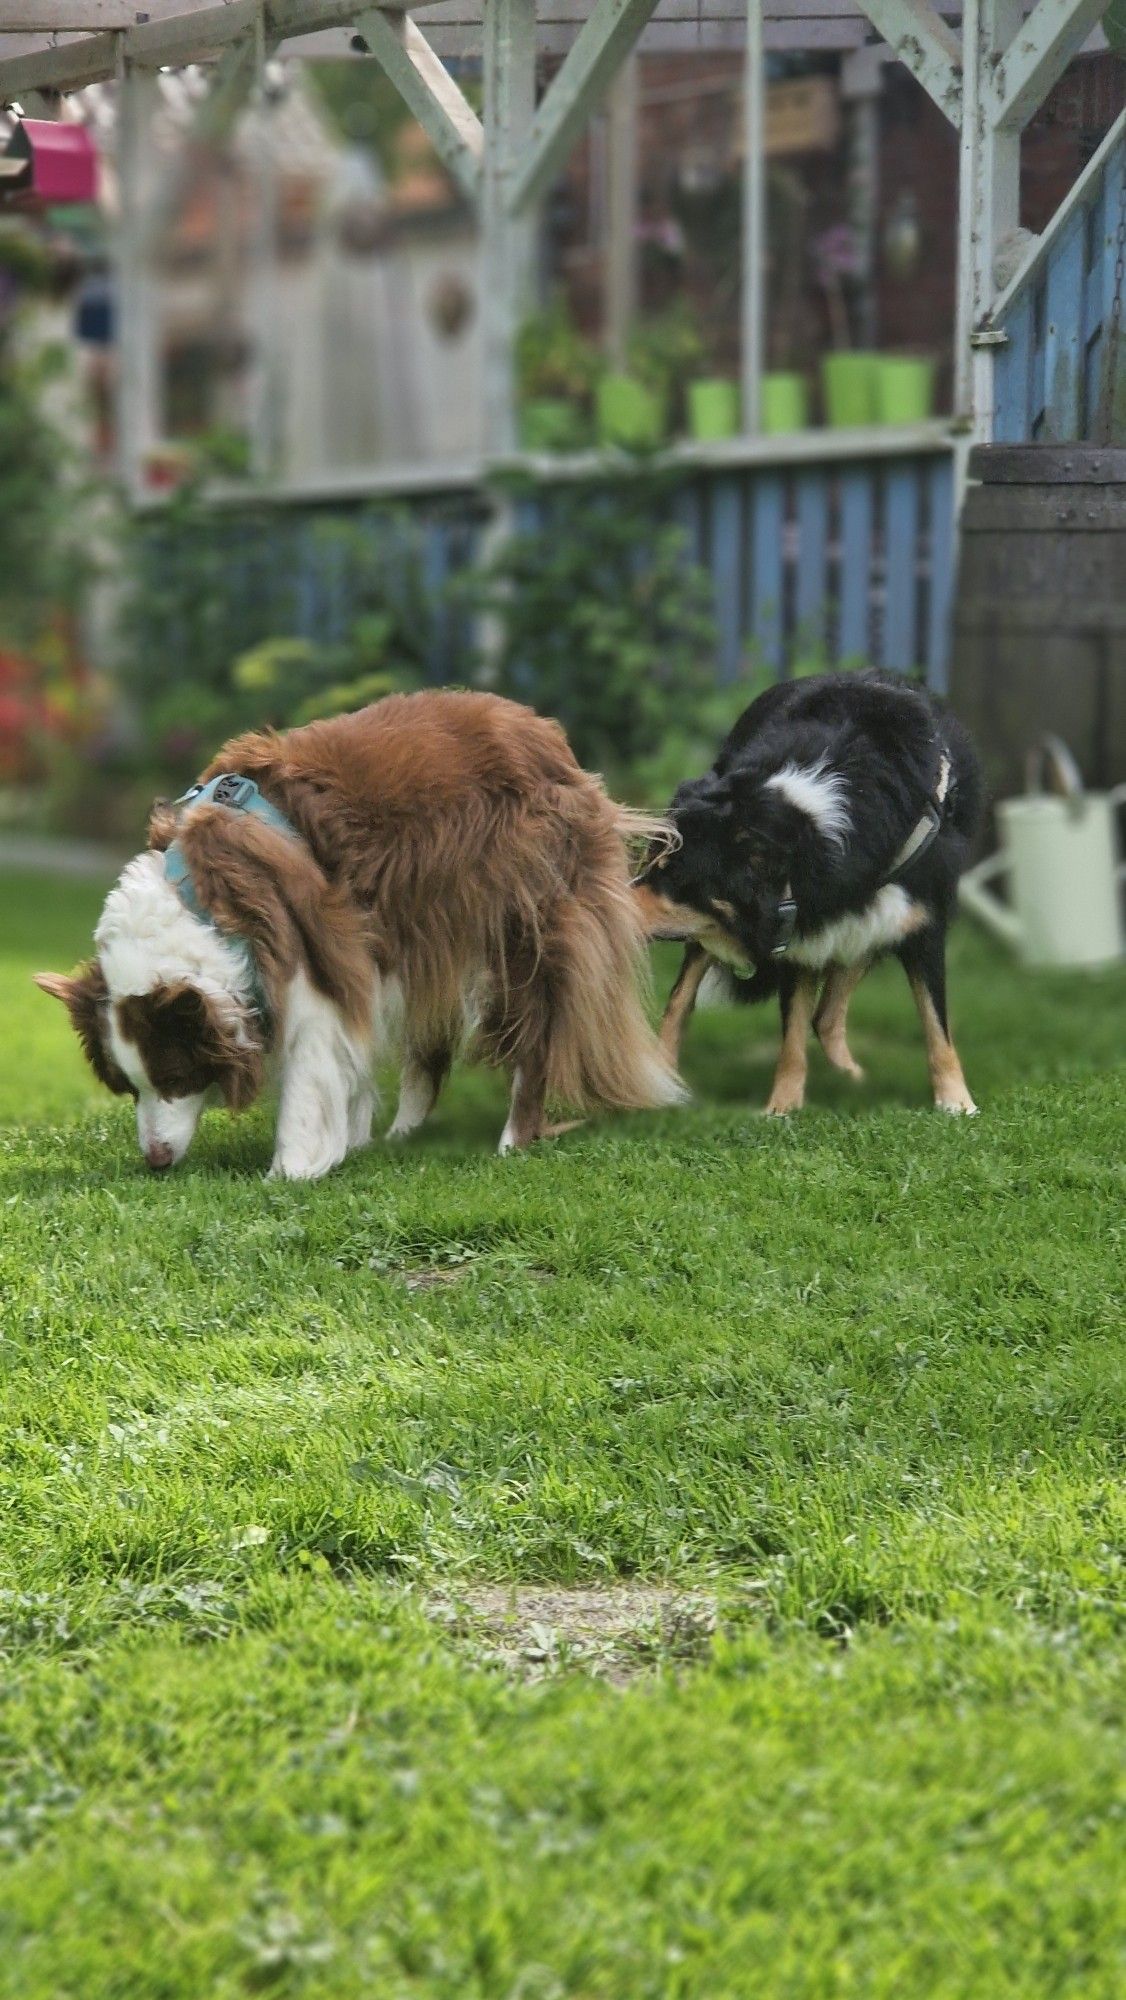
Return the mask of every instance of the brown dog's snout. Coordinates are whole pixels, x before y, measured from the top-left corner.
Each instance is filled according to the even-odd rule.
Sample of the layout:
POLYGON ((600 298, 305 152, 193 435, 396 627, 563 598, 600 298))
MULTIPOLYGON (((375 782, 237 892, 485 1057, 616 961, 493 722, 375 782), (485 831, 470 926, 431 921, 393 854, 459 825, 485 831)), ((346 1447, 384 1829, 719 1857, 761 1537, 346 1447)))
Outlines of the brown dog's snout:
POLYGON ((145 1158, 150 1169, 159 1172, 167 1171, 173 1165, 174 1159, 173 1148, 167 1142, 155 1141, 145 1148, 145 1158))

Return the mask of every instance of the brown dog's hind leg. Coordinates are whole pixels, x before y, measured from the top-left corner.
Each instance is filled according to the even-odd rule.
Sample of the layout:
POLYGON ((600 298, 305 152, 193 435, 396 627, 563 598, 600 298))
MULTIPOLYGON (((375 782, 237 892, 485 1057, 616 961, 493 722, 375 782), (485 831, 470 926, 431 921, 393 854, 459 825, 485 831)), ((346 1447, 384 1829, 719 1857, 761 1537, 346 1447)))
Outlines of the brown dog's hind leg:
POLYGON ((699 989, 710 962, 708 954, 701 945, 692 942, 687 945, 681 967, 667 1004, 660 1031, 660 1041, 674 1065, 678 1065, 683 1034, 694 1008, 699 989))
POLYGON ((813 1027, 824 1053, 832 1066, 856 1080, 863 1079, 864 1071, 853 1057, 847 1041, 847 1013, 851 996, 869 968, 867 960, 851 966, 831 965, 813 1019, 813 1027))
POLYGON ((403 1139, 420 1127, 433 1109, 451 1067, 453 1050, 446 1044, 424 1052, 409 1044, 404 1057, 400 1081, 398 1107, 395 1118, 387 1133, 388 1139, 403 1139))
POLYGON ((951 1114, 975 1115, 977 1108, 968 1090, 958 1055, 950 1036, 946 1006, 945 975, 945 933, 932 925, 905 941, 898 954, 908 977, 923 1029, 935 1107, 951 1114))
POLYGON ((498 1151, 502 1156, 512 1151, 525 1149, 539 1139, 549 1135, 544 1120, 544 1107, 546 1088, 546 1064, 541 1058, 526 1057, 513 1068, 509 1114, 499 1142, 498 1151))
POLYGON ((807 1042, 815 1008, 818 988, 818 976, 811 971, 784 967, 781 974, 780 997, 783 1027, 783 1040, 770 1097, 765 1108, 767 1116, 783 1116, 802 1108, 808 1067, 807 1042))

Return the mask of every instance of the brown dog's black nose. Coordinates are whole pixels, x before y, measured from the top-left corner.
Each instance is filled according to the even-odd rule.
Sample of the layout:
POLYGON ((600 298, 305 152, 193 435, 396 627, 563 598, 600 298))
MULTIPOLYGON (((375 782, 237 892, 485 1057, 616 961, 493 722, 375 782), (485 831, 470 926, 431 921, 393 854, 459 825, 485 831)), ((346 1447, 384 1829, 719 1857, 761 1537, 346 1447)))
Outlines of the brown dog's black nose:
POLYGON ((146 1147, 145 1156, 148 1165, 153 1171, 164 1172, 173 1165, 174 1156, 172 1147, 167 1142, 155 1142, 146 1147))

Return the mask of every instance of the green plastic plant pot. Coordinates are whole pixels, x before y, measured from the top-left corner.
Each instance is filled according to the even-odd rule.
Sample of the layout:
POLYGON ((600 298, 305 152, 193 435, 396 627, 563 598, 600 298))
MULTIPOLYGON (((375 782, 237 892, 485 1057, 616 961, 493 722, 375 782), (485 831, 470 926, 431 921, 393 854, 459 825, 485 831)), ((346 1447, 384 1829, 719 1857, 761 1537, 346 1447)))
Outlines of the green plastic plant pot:
POLYGON ((735 384, 723 378, 704 378, 691 383, 688 388, 688 412, 690 435, 701 442, 738 436, 740 424, 739 394, 735 384))
POLYGON ((930 417, 933 405, 934 363, 928 358, 882 356, 877 360, 875 376, 877 422, 892 425, 906 425, 924 422, 930 417))
POLYGON ((807 385, 802 375, 790 372, 773 372, 763 375, 761 387, 761 429, 765 435, 785 434, 805 428, 809 422, 807 385))
POLYGON ((876 356, 870 352, 852 351, 823 356, 821 367, 823 395, 827 422, 833 428, 853 428, 871 425, 875 419, 875 388, 876 356))
POLYGON ((661 443, 664 433, 664 414, 659 398, 641 382, 628 375, 609 374, 602 378, 596 389, 596 418, 599 439, 601 443, 637 450, 655 447, 661 443))
POLYGON ((550 451, 563 452, 581 448, 583 441, 583 425, 581 413, 569 400, 557 398, 532 398, 522 406, 520 413, 520 436, 523 447, 530 451, 550 451))

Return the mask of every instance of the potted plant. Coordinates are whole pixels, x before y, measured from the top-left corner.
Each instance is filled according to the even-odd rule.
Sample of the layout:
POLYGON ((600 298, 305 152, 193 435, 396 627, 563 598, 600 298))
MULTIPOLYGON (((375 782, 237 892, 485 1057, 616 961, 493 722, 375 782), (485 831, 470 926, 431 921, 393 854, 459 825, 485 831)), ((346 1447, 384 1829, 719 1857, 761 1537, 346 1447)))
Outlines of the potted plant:
POLYGON ((934 362, 930 356, 879 355, 876 362, 875 379, 875 416, 880 423, 902 425, 925 422, 933 412, 934 362))
POLYGON ((688 382, 701 366, 705 346, 686 306, 677 305, 638 326, 630 341, 627 371, 610 371, 600 381, 597 392, 599 440, 631 449, 656 448, 666 436, 673 421, 682 417, 688 382))
POLYGON ((764 435, 784 434, 805 428, 809 420, 808 389, 805 377, 797 371, 774 370, 763 374, 761 388, 761 429, 764 435))
POLYGON ((823 399, 827 421, 833 427, 864 427, 874 423, 876 415, 875 395, 876 357, 872 352, 852 348, 845 280, 859 275, 859 259, 854 233, 846 224, 826 230, 813 244, 817 277, 826 301, 833 351, 823 357, 821 366, 823 399))
POLYGON ((519 332, 516 356, 521 442, 526 449, 563 451, 580 449, 589 441, 591 396, 599 371, 598 353, 574 325, 564 301, 558 298, 549 308, 528 318, 519 332))
POLYGON ((740 428, 740 398, 737 384, 724 376, 698 377, 689 384, 687 398, 689 433, 695 440, 706 441, 737 436, 740 428))

